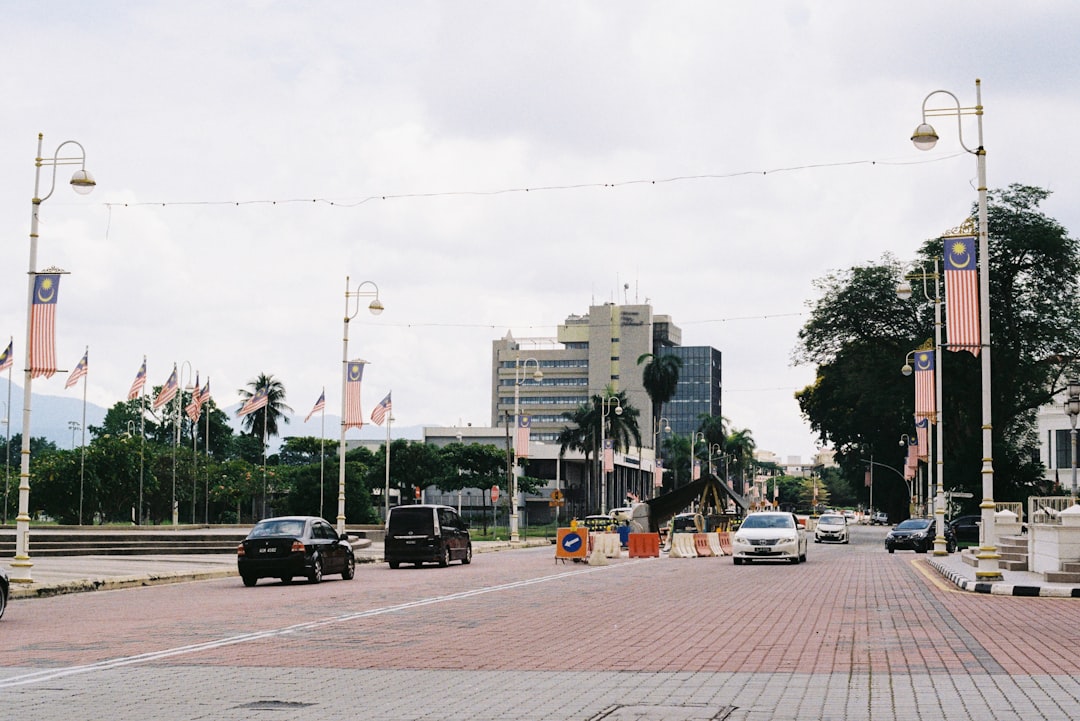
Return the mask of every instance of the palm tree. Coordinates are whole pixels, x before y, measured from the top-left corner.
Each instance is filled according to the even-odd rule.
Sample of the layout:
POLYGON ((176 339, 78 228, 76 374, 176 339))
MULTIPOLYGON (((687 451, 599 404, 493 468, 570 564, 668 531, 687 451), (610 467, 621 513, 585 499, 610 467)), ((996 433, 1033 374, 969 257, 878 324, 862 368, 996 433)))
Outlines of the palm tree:
POLYGON ((652 423, 651 428, 654 432, 659 425, 659 420, 663 415, 662 410, 663 404, 671 400, 676 391, 683 359, 670 354, 657 356, 648 352, 638 357, 637 362, 639 366, 645 363, 642 374, 642 381, 644 388, 652 403, 652 423))
POLYGON ((602 442, 601 421, 606 422, 607 437, 612 439, 615 450, 626 451, 633 445, 641 446, 641 437, 638 422, 640 411, 629 403, 624 390, 616 392, 610 386, 602 394, 596 394, 572 411, 564 412, 563 417, 573 425, 564 426, 557 439, 560 446, 560 458, 569 450, 583 453, 588 470, 589 488, 586 492, 587 503, 592 506, 592 490, 597 487, 595 480, 595 464, 590 462, 590 458, 598 458, 602 442), (605 405, 609 410, 607 417, 602 416, 605 405), (614 409, 620 407, 623 412, 617 413, 614 409))
POLYGON ((722 416, 715 416, 705 413, 699 415, 699 422, 698 431, 704 435, 707 446, 706 461, 714 457, 713 448, 718 445, 721 452, 726 452, 726 443, 728 431, 729 420, 722 416))
POLYGON ((246 402, 258 393, 265 389, 267 393, 267 401, 266 405, 242 417, 241 425, 250 435, 259 437, 265 428, 266 437, 278 435, 279 429, 278 420, 288 424, 289 419, 286 413, 292 413, 293 409, 285 403, 285 389, 283 384, 271 375, 260 373, 256 379, 249 382, 247 388, 237 389, 242 401, 246 402))
MULTIPOLYGON (((725 450, 731 460, 729 470, 735 472, 744 477, 745 472, 752 468, 754 458, 753 453, 757 446, 749 429, 733 429, 726 439, 725 450)), ((743 490, 745 493, 745 483, 743 490)))

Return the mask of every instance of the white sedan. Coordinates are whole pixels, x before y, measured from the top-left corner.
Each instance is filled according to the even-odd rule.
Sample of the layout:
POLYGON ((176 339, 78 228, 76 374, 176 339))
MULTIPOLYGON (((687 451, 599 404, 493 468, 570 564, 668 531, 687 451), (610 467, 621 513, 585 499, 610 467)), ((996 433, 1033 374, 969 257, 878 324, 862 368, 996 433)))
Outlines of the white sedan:
POLYGON ((808 542, 805 527, 800 524, 794 514, 781 512, 757 512, 746 516, 732 537, 732 553, 734 565, 738 565, 755 560, 788 560, 797 564, 806 560, 808 542))
POLYGON ((838 514, 823 514, 818 520, 815 530, 815 542, 824 542, 849 543, 849 532, 848 521, 845 516, 838 514))

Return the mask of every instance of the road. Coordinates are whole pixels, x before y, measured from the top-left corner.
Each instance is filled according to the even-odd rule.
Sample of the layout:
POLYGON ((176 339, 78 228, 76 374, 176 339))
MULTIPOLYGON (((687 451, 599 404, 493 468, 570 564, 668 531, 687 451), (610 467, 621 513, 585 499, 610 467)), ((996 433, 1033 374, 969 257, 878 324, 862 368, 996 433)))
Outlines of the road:
POLYGON ((470 566, 389 569, 383 564, 360 564, 354 581, 331 578, 316 586, 264 580, 252 589, 233 578, 14 602, 0 625, 0 707, 37 720, 106 719, 378 719, 382 721, 546 720, 851 719, 1080 719, 1080 635, 1076 627, 1077 600, 967 594, 946 583, 914 553, 886 554, 881 541, 887 529, 856 527, 851 545, 810 545, 808 563, 734 566, 729 559, 614 559, 605 566, 555 562, 552 547, 477 554, 470 566))

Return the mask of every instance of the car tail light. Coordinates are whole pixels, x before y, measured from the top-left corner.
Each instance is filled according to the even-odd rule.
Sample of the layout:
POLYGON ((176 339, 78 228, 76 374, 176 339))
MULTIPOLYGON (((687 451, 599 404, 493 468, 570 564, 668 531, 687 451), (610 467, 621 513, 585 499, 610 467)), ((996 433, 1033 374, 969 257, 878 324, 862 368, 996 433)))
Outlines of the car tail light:
POLYGON ((294 540, 291 547, 291 552, 305 552, 305 546, 303 542, 299 540, 294 540))
POLYGON ((237 555, 240 556, 244 556, 245 554, 245 550, 243 545, 242 543, 238 545, 237 550, 237 555))

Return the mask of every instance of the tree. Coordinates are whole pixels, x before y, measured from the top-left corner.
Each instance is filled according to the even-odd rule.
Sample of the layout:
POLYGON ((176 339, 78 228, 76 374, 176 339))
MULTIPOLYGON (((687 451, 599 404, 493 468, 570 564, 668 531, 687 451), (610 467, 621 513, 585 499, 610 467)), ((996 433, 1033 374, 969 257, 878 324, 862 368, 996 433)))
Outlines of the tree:
POLYGON ((615 451, 626 451, 633 445, 640 447, 641 439, 638 421, 640 411, 629 403, 623 390, 616 392, 609 386, 602 395, 594 394, 588 403, 583 403, 573 411, 564 412, 562 416, 572 424, 564 426, 557 437, 560 447, 560 458, 569 450, 583 453, 588 469, 589 486, 585 492, 583 501, 589 510, 599 506, 599 497, 594 497, 594 490, 598 488, 594 465, 589 458, 598 458, 601 448, 601 421, 606 424, 606 437, 612 439, 615 451), (608 408, 608 415, 604 416, 603 408, 608 408), (622 412, 618 413, 615 409, 621 407, 622 412))
MULTIPOLYGON (((1049 191, 1016 184, 988 194, 990 289, 993 405, 992 418, 996 500, 1019 500, 1042 488, 1034 414, 1063 388, 1062 378, 1080 370, 1080 301, 1077 296, 1080 265, 1077 241, 1068 237, 1064 227, 1038 210, 1049 191)), ((833 444, 846 479, 856 488, 870 454, 890 465, 901 466, 904 452, 896 443, 902 433, 912 433, 913 383, 896 371, 909 351, 933 345, 933 308, 919 292, 903 302, 893 293, 904 268, 888 255, 881 263, 849 269, 817 281, 821 296, 812 306, 811 317, 800 331, 796 362, 817 364, 816 382, 795 394, 802 412, 822 441, 833 444)), ((981 363, 968 352, 948 352, 940 359, 942 371, 945 489, 981 492, 981 363)), ((942 254, 943 238, 934 238, 922 244, 919 261, 927 269, 942 254)), ((906 489, 893 491, 892 496, 906 495, 906 489)))
POLYGON ((651 428, 655 431, 659 426, 659 421, 663 414, 663 404, 671 400, 676 392, 683 359, 670 354, 658 355, 647 353, 638 357, 637 362, 639 366, 645 364, 642 373, 642 381, 644 388, 652 403, 652 421, 651 428))
POLYGON ((289 419, 286 413, 292 413, 293 409, 284 403, 286 395, 284 385, 272 375, 261 373, 256 379, 249 382, 247 388, 237 389, 242 401, 246 402, 261 391, 267 391, 267 403, 262 407, 242 417, 242 425, 251 436, 262 437, 264 426, 267 438, 279 435, 279 421, 288 423, 289 419))
MULTIPOLYGON (((749 429, 733 429, 724 443, 725 451, 728 455, 728 475, 737 475, 746 481, 748 472, 752 473, 752 468, 754 461, 754 452, 756 444, 749 429)), ((748 480, 753 481, 752 476, 748 480)))

